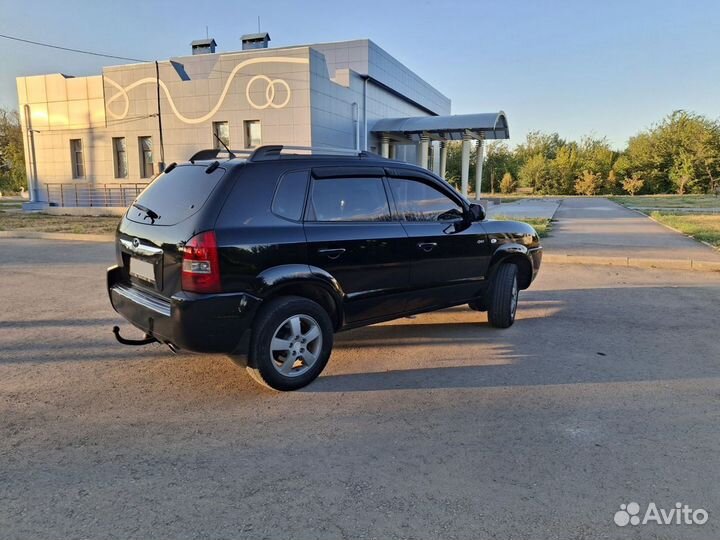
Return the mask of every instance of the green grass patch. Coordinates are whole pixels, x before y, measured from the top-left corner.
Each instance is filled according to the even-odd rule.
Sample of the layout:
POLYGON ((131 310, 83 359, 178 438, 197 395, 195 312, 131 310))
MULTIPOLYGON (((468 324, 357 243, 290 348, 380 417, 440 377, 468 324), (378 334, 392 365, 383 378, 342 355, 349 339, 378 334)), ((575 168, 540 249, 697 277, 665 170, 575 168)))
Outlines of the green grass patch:
POLYGON ((608 197, 613 201, 626 206, 634 207, 639 209, 646 208, 660 208, 664 209, 683 208, 720 208, 720 198, 712 195, 647 195, 639 196, 618 196, 608 197))
POLYGON ((676 214, 654 211, 649 214, 652 218, 666 225, 692 236, 697 239, 708 243, 720 249, 720 214, 716 215, 712 214, 676 214))
POLYGON ((45 232, 60 232, 80 234, 110 234, 114 232, 121 218, 112 216, 77 216, 55 215, 36 213, 8 212, 0 210, 0 230, 6 231, 17 230, 45 232))
POLYGON ((549 236, 552 224, 551 219, 541 218, 517 218, 500 215, 495 216, 491 216, 490 219, 505 221, 518 221, 526 223, 532 226, 537 231, 539 236, 542 238, 549 236))

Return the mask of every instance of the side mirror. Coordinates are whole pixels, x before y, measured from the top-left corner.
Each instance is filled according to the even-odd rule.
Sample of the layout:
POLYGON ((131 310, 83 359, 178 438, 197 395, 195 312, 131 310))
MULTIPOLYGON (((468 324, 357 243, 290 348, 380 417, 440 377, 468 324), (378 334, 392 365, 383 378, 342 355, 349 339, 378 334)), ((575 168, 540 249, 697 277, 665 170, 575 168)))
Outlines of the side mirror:
POLYGON ((470 216, 472 222, 481 221, 485 219, 486 215, 485 211, 482 205, 474 203, 471 203, 469 208, 470 216))

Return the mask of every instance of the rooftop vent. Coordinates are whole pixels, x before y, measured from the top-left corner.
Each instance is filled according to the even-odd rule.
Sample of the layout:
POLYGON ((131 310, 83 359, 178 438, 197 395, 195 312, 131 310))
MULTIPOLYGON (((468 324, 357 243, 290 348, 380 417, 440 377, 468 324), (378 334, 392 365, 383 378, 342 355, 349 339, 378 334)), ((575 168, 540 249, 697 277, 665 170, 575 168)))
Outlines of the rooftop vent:
POLYGON ((270 40, 269 33, 265 32, 261 32, 263 33, 248 34, 241 36, 242 50, 247 50, 268 48, 268 44, 270 40))
POLYGON ((215 51, 217 44, 213 38, 207 38, 209 39, 196 40, 191 42, 192 51, 192 55, 209 54, 215 53, 215 51))

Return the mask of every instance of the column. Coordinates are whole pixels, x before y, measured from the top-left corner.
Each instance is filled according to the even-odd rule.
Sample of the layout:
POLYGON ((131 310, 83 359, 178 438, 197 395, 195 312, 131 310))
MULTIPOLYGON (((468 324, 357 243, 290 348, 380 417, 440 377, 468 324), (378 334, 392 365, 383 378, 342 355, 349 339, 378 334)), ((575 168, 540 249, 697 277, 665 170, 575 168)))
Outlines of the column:
POLYGON ((461 191, 464 196, 467 196, 468 190, 470 157, 471 137, 468 135, 464 135, 462 142, 461 167, 461 191))
POLYGON ((422 167, 428 169, 429 138, 426 135, 420 138, 418 157, 418 165, 422 167))
POLYGON ((476 199, 479 199, 481 195, 481 189, 484 155, 484 147, 482 139, 478 139, 477 144, 477 151, 476 158, 477 156, 476 169, 476 199))
POLYGON ((440 141, 440 151, 439 170, 439 174, 443 179, 446 175, 447 163, 447 146, 445 141, 440 141))
POLYGON ((389 147, 390 143, 388 134, 383 134, 381 138, 381 153, 382 157, 387 158, 389 158, 389 147))
POLYGON ((439 142, 433 140, 432 147, 432 170, 436 175, 440 175, 440 166, 439 151, 440 147, 439 146, 439 142))

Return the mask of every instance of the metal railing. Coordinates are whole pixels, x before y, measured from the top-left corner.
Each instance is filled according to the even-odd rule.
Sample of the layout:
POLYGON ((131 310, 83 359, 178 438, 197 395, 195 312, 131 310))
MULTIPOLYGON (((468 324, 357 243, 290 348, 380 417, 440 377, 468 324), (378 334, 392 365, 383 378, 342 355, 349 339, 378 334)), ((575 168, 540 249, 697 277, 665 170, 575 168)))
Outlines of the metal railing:
POLYGON ((69 207, 128 207, 149 183, 109 183, 101 184, 79 183, 46 183, 47 202, 54 206, 69 207))

